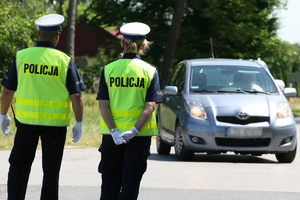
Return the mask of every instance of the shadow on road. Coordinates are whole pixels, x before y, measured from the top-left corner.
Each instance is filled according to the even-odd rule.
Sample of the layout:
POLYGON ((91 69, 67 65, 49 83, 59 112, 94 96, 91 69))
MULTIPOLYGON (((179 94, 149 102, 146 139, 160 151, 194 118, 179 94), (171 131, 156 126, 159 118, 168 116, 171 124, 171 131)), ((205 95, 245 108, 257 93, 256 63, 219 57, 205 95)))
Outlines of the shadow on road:
POLYGON ((279 164, 279 163, 273 160, 266 159, 264 158, 246 155, 232 155, 234 154, 228 155, 225 154, 221 155, 215 155, 199 154, 195 154, 195 155, 192 161, 180 161, 176 158, 175 154, 165 155, 161 155, 153 153, 151 153, 151 156, 147 159, 150 160, 162 161, 179 162, 219 162, 238 163, 251 163, 260 164, 258 163, 267 164, 279 164))

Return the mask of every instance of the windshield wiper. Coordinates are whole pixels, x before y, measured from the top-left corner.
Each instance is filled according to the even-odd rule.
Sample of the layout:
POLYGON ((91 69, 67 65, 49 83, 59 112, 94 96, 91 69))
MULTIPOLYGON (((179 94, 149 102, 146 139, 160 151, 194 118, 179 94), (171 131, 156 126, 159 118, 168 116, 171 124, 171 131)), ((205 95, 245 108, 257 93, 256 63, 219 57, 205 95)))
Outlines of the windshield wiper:
POLYGON ((240 89, 234 90, 219 90, 216 92, 221 93, 242 93, 246 94, 248 93, 244 91, 239 88, 240 89))
POLYGON ((246 92, 240 88, 239 88, 235 91, 237 92, 241 92, 245 94, 247 94, 247 92, 246 92))
POLYGON ((258 93, 266 94, 270 95, 270 93, 268 92, 259 91, 255 90, 247 90, 245 91, 239 88, 236 90, 231 91, 227 90, 219 90, 217 91, 204 89, 200 90, 195 90, 192 92, 197 92, 202 93, 200 92, 206 93, 204 92, 211 93, 242 93, 246 94, 251 93, 257 94, 258 93))
POLYGON ((217 92, 224 93, 242 93, 247 94, 247 92, 238 90, 236 91, 219 91, 217 92))
POLYGON ((192 92, 206 92, 217 93, 217 91, 210 90, 204 89, 202 90, 195 90, 192 92))
POLYGON ((248 91, 244 91, 250 93, 256 93, 254 94, 260 93, 270 95, 270 92, 259 91, 255 90, 246 90, 248 91))

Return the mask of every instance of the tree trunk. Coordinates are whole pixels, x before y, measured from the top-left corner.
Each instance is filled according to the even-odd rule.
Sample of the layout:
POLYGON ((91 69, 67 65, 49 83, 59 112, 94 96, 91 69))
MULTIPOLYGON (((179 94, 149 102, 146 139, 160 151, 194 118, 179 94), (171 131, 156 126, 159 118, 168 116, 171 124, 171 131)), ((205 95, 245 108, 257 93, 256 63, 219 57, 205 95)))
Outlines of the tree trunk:
POLYGON ((59 14, 63 15, 63 11, 62 8, 64 1, 65 0, 57 0, 58 4, 58 9, 57 10, 58 14, 59 14))
POLYGON ((166 46, 164 53, 164 57, 162 69, 162 73, 164 76, 164 78, 161 78, 161 84, 162 88, 166 86, 168 80, 171 74, 173 63, 174 55, 175 57, 176 46, 180 33, 180 28, 183 15, 186 5, 187 0, 177 0, 174 10, 174 12, 171 26, 168 34, 166 46))
POLYGON ((70 0, 69 3, 68 17, 67 32, 67 42, 66 53, 67 53, 72 56, 73 60, 74 59, 75 53, 75 22, 76 16, 77 4, 77 0, 70 0))

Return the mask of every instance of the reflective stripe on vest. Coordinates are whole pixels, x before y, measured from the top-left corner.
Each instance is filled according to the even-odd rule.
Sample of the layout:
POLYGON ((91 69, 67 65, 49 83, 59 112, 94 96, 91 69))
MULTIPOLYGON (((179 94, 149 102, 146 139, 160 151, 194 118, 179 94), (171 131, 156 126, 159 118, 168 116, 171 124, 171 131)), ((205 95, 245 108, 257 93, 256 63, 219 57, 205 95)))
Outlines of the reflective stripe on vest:
MULTIPOLYGON (((157 125, 155 120, 153 120, 155 121, 147 121, 145 125, 143 126, 138 135, 147 135, 152 136, 157 134, 157 125), (142 133, 144 134, 141 134, 142 133)), ((125 122, 121 122, 115 121, 114 122, 119 131, 122 132, 126 130, 130 130, 135 124, 135 122, 129 123, 125 122)), ((105 123, 101 117, 100 125, 101 127, 101 133, 104 134, 108 134, 110 131, 107 127, 105 123)), ((154 112, 153 115, 154 117, 154 112)), ((155 116, 154 118, 155 119, 155 116)))
MULTIPOLYGON (((141 60, 137 59, 120 59, 106 66, 105 67, 105 79, 108 87, 109 99, 109 105, 114 122, 116 126, 120 132, 127 130, 130 130, 134 126, 146 104, 145 102, 147 90, 149 87, 152 79, 156 70, 156 69, 147 63, 141 60)), ((157 134, 157 127, 154 112, 149 119, 139 132, 138 135, 149 136, 157 134)), ((101 116, 100 126, 102 134, 109 134, 110 132, 101 116)))
POLYGON ((63 126, 67 126, 70 124, 71 114, 71 109, 70 96, 66 86, 66 78, 68 66, 70 59, 70 57, 63 53, 55 49, 40 47, 31 47, 18 52, 16 57, 18 77, 18 85, 16 95, 16 119, 22 123, 36 125, 63 126))

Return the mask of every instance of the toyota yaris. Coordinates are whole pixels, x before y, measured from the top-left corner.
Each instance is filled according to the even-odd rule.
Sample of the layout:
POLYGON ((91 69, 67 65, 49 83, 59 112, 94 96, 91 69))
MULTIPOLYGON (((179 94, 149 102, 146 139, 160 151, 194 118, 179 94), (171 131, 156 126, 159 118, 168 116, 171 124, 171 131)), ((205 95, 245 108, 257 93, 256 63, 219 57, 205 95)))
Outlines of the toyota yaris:
POLYGON ((237 154, 246 154, 257 156, 264 154, 275 154, 278 161, 284 163, 291 163, 294 159, 296 155, 297 143, 296 128, 295 121, 286 97, 291 97, 296 95, 296 90, 293 88, 286 88, 282 91, 277 85, 271 74, 258 61, 253 61, 222 59, 196 59, 182 61, 176 67, 167 85, 163 91, 162 102, 157 109, 158 134, 157 139, 157 150, 159 154, 169 154, 171 146, 174 146, 176 155, 179 160, 192 160, 195 152, 205 152, 209 154, 216 154, 229 152, 233 152, 237 154))

